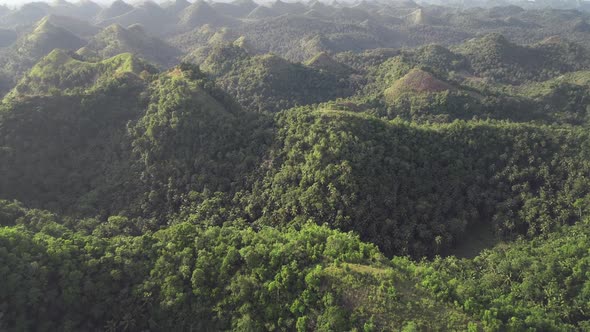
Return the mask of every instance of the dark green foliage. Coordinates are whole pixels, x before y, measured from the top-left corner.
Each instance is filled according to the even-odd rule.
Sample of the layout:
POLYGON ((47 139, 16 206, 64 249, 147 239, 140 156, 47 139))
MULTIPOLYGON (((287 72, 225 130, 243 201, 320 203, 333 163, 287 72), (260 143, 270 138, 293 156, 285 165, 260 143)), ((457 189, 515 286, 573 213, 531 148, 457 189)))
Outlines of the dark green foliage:
POLYGON ((176 212, 190 192, 215 191, 233 192, 244 185, 247 172, 255 167, 267 147, 269 134, 264 129, 267 121, 261 116, 246 113, 202 74, 197 67, 184 64, 172 71, 157 76, 136 74, 142 63, 131 57, 114 58, 98 63, 85 63, 67 57, 65 62, 58 60, 66 56, 58 52, 56 62, 46 59, 49 64, 37 67, 5 102, 0 113, 1 161, 0 193, 2 197, 21 199, 34 206, 49 207, 55 210, 87 215, 121 212, 134 215, 141 212, 148 216, 162 217, 168 212, 176 212), (85 78, 95 79, 97 75, 102 78, 85 83, 88 89, 77 83, 85 78), (19 92, 34 92, 39 95, 27 96, 19 92), (73 86, 77 89, 57 90, 73 86))
POLYGON ((203 70, 215 77, 220 87, 236 98, 236 100, 248 110, 258 112, 276 112, 296 106, 312 104, 352 95, 356 86, 349 81, 350 72, 343 66, 337 69, 333 67, 328 70, 315 67, 311 64, 307 66, 290 62, 275 55, 269 54, 261 56, 250 56, 242 48, 235 46, 218 47, 212 51, 201 65, 203 70))
POLYGON ((128 186, 134 182, 130 177, 129 141, 126 137, 126 123, 139 115, 141 111, 140 94, 145 85, 140 80, 124 77, 113 79, 98 87, 90 94, 78 94, 59 96, 34 96, 5 101, 0 110, 1 149, 0 167, 2 175, 0 179, 0 192, 2 197, 18 198, 35 206, 44 206, 60 211, 66 210, 82 213, 102 212, 111 205, 121 208, 134 196, 128 186))
POLYGON ((564 73, 588 68, 590 64, 590 54, 586 48, 558 37, 552 37, 530 47, 515 45, 499 34, 491 34, 480 39, 472 40, 459 47, 458 51, 468 57, 472 68, 477 76, 487 77, 498 81, 510 83, 521 83, 528 80, 544 80, 558 76, 564 73))
POLYGON ((173 212, 178 210, 190 192, 214 191, 233 192, 245 185, 247 173, 257 165, 266 148, 268 136, 264 128, 266 122, 263 117, 243 112, 231 99, 207 80, 197 67, 183 63, 179 68, 160 77, 150 88, 151 100, 145 114, 130 130, 133 141, 133 150, 143 171, 141 178, 145 185, 146 205, 144 210, 162 215, 166 212, 173 212))
POLYGON ((280 146, 273 156, 273 166, 255 186, 247 209, 253 220, 260 218, 259 223, 277 225, 311 219, 345 230, 356 230, 364 240, 378 244, 386 254, 411 254, 420 256, 440 252, 460 239, 469 224, 483 220, 493 223, 498 234, 535 234, 552 229, 557 224, 569 222, 576 215, 572 205, 576 198, 587 194, 584 183, 589 181, 584 175, 588 170, 588 138, 585 131, 496 123, 457 123, 441 126, 415 126, 402 123, 389 123, 375 118, 337 111, 309 111, 297 109, 280 115, 278 119, 280 146))

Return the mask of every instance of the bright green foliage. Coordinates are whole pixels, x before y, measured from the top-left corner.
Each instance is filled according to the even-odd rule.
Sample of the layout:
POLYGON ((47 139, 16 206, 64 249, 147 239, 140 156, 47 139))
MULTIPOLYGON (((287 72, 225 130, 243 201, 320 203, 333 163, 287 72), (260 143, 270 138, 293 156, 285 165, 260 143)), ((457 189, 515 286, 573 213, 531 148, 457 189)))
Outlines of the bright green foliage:
MULTIPOLYGON (((294 330, 307 330, 394 329, 408 322, 429 330, 464 330, 470 318, 450 306, 430 298, 407 271, 409 261, 401 260, 396 264, 389 264, 373 245, 360 242, 357 236, 310 224, 298 229, 279 230, 265 227, 257 231, 247 227, 230 226, 202 228, 185 222, 152 234, 133 236, 123 233, 110 237, 74 232, 60 224, 62 220, 47 212, 17 208, 16 226, 0 228, 0 277, 3 281, 0 291, 0 308, 3 330, 153 330, 158 331, 181 330, 294 330)), ((10 203, 2 201, 2 215, 11 214, 14 209, 10 203)), ((110 217, 109 223, 126 222, 120 217, 110 217)))
POLYGON ((588 273, 590 273, 590 256, 587 251, 590 244, 590 228, 587 222, 571 227, 566 227, 544 238, 501 245, 491 250, 485 251, 473 260, 458 260, 453 257, 435 260, 429 267, 416 270, 423 280, 422 284, 430 289, 438 298, 454 302, 466 312, 480 316, 484 326, 492 330, 522 331, 529 330, 545 331, 586 330, 590 321, 589 308, 590 299, 588 273))
POLYGON ((117 77, 138 75, 148 75, 157 73, 154 67, 130 54, 121 54, 109 59, 98 62, 89 62, 81 60, 75 53, 70 53, 60 50, 54 50, 33 67, 31 70, 16 87, 17 94, 36 95, 55 93, 63 94, 68 93, 73 89, 84 91, 85 88, 91 88, 102 83, 101 81, 107 80, 117 77))

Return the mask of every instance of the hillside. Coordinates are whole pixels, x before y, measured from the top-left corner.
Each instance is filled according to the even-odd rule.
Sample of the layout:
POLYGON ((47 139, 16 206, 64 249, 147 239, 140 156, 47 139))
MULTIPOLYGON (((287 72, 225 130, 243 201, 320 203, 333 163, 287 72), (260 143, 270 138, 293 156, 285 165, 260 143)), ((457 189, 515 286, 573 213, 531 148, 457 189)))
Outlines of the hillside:
POLYGON ((369 116, 327 109, 312 111, 296 109, 282 114, 278 120, 280 147, 274 154, 273 167, 254 187, 248 211, 257 211, 250 217, 260 223, 276 225, 286 220, 315 220, 347 231, 355 230, 363 240, 375 243, 387 254, 427 255, 449 246, 464 235, 470 224, 483 220, 493 224, 498 234, 525 231, 532 235, 544 227, 551 228, 560 217, 563 223, 576 212, 570 206, 567 213, 557 206, 565 208, 570 204, 558 198, 569 195, 569 184, 577 181, 575 176, 570 175, 564 163, 555 161, 565 158, 583 168, 585 148, 579 145, 587 138, 583 130, 563 131, 551 128, 516 125, 489 124, 483 123, 415 126, 401 123, 391 123, 369 116), (553 216, 540 221, 525 212, 537 198, 548 190, 554 193, 555 204, 548 205, 544 213, 553 216), (535 149, 535 162, 528 162, 529 149, 535 149), (540 175, 539 170, 547 167, 551 169, 546 175, 540 175), (563 141, 578 142, 564 148, 563 141), (508 225, 503 222, 505 216, 512 216, 508 225), (525 174, 538 174, 533 180, 525 174), (511 186, 506 186, 509 177, 511 186), (548 222, 544 226, 537 222, 548 222))
POLYGON ((17 39, 17 35, 15 31, 14 30, 6 29, 0 29, 0 47, 6 47, 12 45, 17 39))

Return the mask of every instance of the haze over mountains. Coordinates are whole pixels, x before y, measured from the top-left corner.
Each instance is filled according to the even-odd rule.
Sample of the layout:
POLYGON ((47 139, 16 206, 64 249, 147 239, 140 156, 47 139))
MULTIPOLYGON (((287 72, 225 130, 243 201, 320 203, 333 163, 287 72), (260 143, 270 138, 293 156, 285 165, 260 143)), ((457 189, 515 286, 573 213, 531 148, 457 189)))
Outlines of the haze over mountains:
POLYGON ((103 7, 89 1, 77 3, 29 3, 17 9, 4 8, 0 16, 0 46, 4 65, 13 68, 7 71, 22 73, 54 48, 68 49, 90 57, 106 58, 123 52, 132 52, 164 68, 172 65, 185 57, 205 53, 214 45, 238 42, 251 54, 273 53, 291 61, 304 62, 323 52, 330 54, 349 51, 358 52, 369 49, 411 47, 433 43, 452 45, 489 33, 500 33, 516 43, 535 43, 552 36, 560 36, 574 42, 588 43, 588 14, 581 11, 567 11, 544 8, 525 10, 519 7, 497 7, 483 10, 422 5, 409 1, 387 2, 362 2, 353 4, 297 3, 278 1, 263 6, 248 0, 219 3, 179 1, 159 4, 146 2, 134 5, 119 0, 103 7))
POLYGON ((53 3, 33 2, 14 8, 0 8, 0 331, 585 331, 590 330, 590 12, 585 1, 354 1, 307 2, 203 1, 72 3, 61 0, 53 3))

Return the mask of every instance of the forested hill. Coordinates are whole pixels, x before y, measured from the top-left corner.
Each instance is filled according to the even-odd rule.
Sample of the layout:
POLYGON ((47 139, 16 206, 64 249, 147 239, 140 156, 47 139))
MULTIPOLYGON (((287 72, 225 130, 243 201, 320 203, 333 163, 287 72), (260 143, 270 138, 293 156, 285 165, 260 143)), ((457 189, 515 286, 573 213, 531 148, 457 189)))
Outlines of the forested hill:
POLYGON ((500 7, 481 1, 482 8, 410 1, 312 2, 308 3, 236 1, 228 3, 179 1, 133 4, 118 0, 105 7, 91 2, 29 3, 17 8, 0 7, 0 321, 0 331, 584 331, 590 329, 588 243, 590 236, 590 62, 589 15, 585 4, 525 4, 500 7))

